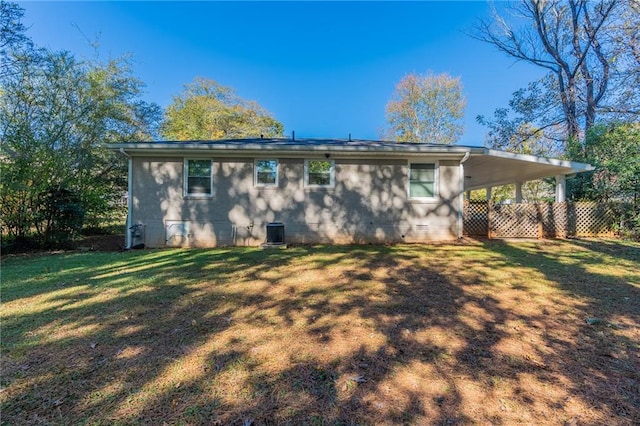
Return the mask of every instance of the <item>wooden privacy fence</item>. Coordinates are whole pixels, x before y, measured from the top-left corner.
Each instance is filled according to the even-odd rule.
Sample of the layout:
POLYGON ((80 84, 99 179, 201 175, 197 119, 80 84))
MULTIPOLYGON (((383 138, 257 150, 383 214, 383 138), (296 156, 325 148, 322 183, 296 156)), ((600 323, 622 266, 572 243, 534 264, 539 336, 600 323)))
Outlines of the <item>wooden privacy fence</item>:
POLYGON ((464 222, 464 236, 483 236, 491 238, 538 238, 604 236, 613 236, 612 226, 614 222, 614 215, 612 209, 606 204, 590 202, 576 202, 525 204, 497 204, 484 201, 479 202, 465 200, 463 216, 464 222))

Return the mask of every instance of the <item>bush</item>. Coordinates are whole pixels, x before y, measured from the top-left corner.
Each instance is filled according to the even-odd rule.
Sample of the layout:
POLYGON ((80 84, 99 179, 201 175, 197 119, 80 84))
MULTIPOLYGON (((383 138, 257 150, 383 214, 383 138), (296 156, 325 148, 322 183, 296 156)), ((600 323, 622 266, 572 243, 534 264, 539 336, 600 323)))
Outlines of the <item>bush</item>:
POLYGON ((614 211, 616 215, 616 233, 622 237, 622 238, 640 241, 640 206, 629 203, 620 203, 614 211))
POLYGON ((82 228, 84 216, 84 209, 78 195, 70 190, 63 188, 55 188, 41 194, 43 210, 42 213, 43 218, 42 222, 45 226, 43 234, 43 243, 45 248, 58 247, 69 247, 74 238, 79 234, 82 228))

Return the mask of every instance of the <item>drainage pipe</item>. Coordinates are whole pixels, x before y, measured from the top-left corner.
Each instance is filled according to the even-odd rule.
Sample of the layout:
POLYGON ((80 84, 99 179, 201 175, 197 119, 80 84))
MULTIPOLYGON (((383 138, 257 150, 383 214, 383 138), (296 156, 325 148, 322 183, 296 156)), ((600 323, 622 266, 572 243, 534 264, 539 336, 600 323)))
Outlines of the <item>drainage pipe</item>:
POLYGON ((120 148, 118 151, 128 159, 128 171, 127 194, 127 213, 126 224, 125 245, 125 249, 130 250, 132 242, 131 239, 131 230, 132 222, 131 218, 132 196, 132 157, 123 149, 125 148, 120 148))
POLYGON ((465 179, 464 168, 463 163, 467 161, 470 157, 470 153, 471 152, 467 151, 460 161, 459 170, 459 175, 460 189, 458 198, 459 200, 458 223, 458 238, 463 238, 463 228, 464 224, 463 220, 464 202, 464 183, 465 179))

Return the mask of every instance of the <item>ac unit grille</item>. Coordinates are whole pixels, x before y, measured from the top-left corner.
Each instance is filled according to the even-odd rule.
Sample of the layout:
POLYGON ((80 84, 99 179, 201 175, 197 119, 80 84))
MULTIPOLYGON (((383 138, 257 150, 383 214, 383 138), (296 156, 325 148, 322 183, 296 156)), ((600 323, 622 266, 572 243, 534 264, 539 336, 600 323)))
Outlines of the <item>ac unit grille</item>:
POLYGON ((275 222, 267 224, 267 233, 266 244, 285 244, 285 239, 284 224, 279 222, 275 222))

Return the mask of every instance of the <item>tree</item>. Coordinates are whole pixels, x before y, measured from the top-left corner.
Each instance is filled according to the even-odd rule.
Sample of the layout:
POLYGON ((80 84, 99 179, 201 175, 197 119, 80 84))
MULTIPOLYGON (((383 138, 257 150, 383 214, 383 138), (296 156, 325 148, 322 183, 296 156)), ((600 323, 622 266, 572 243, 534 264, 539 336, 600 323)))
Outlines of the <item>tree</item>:
POLYGON ((409 74, 403 77, 397 85, 394 93, 386 108, 386 117, 388 126, 383 137, 402 142, 411 142, 453 144, 459 139, 463 132, 462 120, 467 101, 462 93, 462 85, 459 78, 454 78, 445 73, 437 75, 429 73, 425 75, 417 74, 409 74))
POLYGON ((640 123, 614 123, 606 125, 597 125, 592 128, 587 136, 584 150, 572 146, 570 152, 575 160, 589 162, 597 168, 591 173, 582 174, 580 180, 576 180, 573 190, 573 197, 601 201, 619 200, 629 202, 636 206, 640 206, 640 123))
POLYGON ((26 28, 22 22, 24 11, 19 5, 2 0, 0 3, 0 77, 7 75, 15 64, 15 61, 11 57, 20 51, 28 51, 33 48, 31 41, 26 35, 26 28), (10 56, 9 52, 13 53, 10 56))
POLYGON ((595 125, 600 114, 606 114, 616 119, 626 119, 637 117, 640 112, 640 95, 637 90, 640 72, 640 16, 637 12, 638 5, 632 0, 601 0, 590 2, 579 0, 559 1, 521 0, 514 10, 515 19, 509 20, 495 12, 493 19, 480 22, 474 37, 491 44, 513 58, 527 62, 547 70, 548 74, 536 87, 520 93, 520 100, 529 102, 528 108, 534 112, 536 127, 542 130, 562 128, 563 140, 582 141, 589 129, 595 125), (517 22, 523 23, 519 28, 517 22))
POLYGON ((34 232, 39 241, 50 245, 63 242, 82 226, 82 215, 106 211, 113 207, 113 201, 127 185, 123 180, 123 162, 114 154, 102 147, 104 142, 152 140, 153 122, 160 119, 160 109, 155 105, 145 103, 139 99, 142 83, 132 75, 126 57, 105 62, 77 61, 69 52, 52 52, 41 49, 24 50, 17 46, 7 53, 14 65, 12 72, 2 76, 0 99, 0 170, 2 177, 0 184, 0 207, 2 231, 13 238, 26 239, 34 232))
POLYGON ((253 101, 247 101, 237 96, 232 88, 223 86, 210 79, 197 78, 191 83, 186 85, 182 93, 174 98, 173 103, 165 109, 165 120, 162 126, 162 135, 168 140, 207 140, 260 137, 282 137, 284 126, 276 120, 263 108, 253 101))
POLYGON ((518 90, 514 92, 508 108, 497 108, 491 118, 480 115, 475 118, 479 123, 488 127, 489 129, 485 139, 485 146, 495 149, 541 156, 563 156, 566 148, 566 135, 562 126, 555 115, 555 100, 548 94, 553 92, 553 78, 547 77, 529 84, 527 88, 518 90))
POLYGON ((587 135, 584 148, 574 145, 570 146, 570 154, 575 160, 588 162, 596 167, 594 171, 587 173, 581 173, 569 181, 568 193, 570 198, 607 202, 614 201, 624 207, 618 212, 623 225, 621 231, 629 233, 637 238, 640 237, 640 123, 611 123, 606 125, 597 125, 591 128, 587 135))

